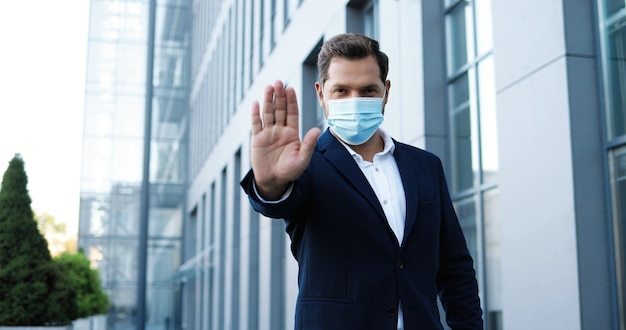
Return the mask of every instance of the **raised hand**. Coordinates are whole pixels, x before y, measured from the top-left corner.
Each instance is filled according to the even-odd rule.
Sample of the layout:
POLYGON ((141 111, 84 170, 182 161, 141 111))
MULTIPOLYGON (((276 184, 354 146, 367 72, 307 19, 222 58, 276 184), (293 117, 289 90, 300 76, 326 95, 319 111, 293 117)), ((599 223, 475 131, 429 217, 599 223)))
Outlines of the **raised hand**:
POLYGON ((251 114, 252 118, 251 134, 251 163, 258 192, 264 199, 273 200, 279 198, 286 190, 289 184, 300 176, 309 164, 317 139, 321 133, 320 128, 311 128, 300 142, 299 137, 299 114, 296 94, 292 87, 285 88, 281 81, 276 81, 273 86, 269 84, 265 90, 262 114, 258 102, 253 102, 251 114))

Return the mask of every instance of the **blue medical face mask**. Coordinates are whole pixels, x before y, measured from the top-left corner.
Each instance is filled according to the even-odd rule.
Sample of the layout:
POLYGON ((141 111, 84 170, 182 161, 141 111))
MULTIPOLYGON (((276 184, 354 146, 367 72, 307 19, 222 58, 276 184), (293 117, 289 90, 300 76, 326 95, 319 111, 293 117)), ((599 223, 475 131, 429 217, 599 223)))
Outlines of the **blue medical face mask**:
POLYGON ((330 100, 326 100, 328 107, 328 116, 327 121, 333 132, 345 142, 351 145, 361 145, 370 139, 377 130, 384 118, 382 113, 382 109, 384 96, 382 98, 364 97, 360 97, 330 100))

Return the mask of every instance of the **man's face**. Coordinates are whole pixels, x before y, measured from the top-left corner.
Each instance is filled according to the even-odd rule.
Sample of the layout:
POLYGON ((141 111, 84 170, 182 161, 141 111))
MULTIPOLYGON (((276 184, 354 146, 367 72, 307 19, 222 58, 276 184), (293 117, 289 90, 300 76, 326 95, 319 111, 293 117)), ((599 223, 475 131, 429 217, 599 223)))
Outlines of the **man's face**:
POLYGON ((328 70, 328 77, 326 81, 322 86, 319 82, 315 85, 319 103, 324 108, 325 116, 328 117, 328 108, 325 99, 329 100, 345 98, 362 97, 386 97, 383 101, 383 114, 384 112, 384 107, 387 102, 388 91, 390 84, 388 79, 384 84, 380 78, 380 69, 374 56, 369 56, 363 59, 351 60, 340 57, 334 57, 331 61, 328 70))

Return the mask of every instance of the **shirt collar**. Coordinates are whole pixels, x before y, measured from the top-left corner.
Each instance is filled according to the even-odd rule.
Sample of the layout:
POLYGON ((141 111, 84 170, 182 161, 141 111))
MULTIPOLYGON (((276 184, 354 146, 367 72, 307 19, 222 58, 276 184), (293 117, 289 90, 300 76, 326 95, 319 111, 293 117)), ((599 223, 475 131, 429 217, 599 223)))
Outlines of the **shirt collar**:
MULTIPOLYGON (((382 156, 388 154, 388 153, 392 155, 395 150, 395 145, 390 135, 385 131, 381 128, 379 128, 378 131, 384 143, 384 147, 382 151, 377 153, 376 155, 382 156)), ((352 157, 358 160, 364 159, 357 153, 348 145, 341 140, 342 139, 337 138, 338 141, 345 147, 352 157)))

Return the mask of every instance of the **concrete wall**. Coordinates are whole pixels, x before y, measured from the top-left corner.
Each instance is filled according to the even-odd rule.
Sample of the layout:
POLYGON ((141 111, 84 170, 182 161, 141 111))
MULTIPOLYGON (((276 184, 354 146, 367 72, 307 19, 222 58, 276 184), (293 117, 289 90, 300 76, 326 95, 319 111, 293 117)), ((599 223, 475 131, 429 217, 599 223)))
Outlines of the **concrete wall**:
POLYGON ((605 221, 602 149, 594 37, 594 2, 586 0, 560 1, 531 0, 522 2, 493 1, 494 31, 494 52, 496 71, 500 169, 499 180, 503 237, 504 329, 611 329, 609 259, 605 221))

